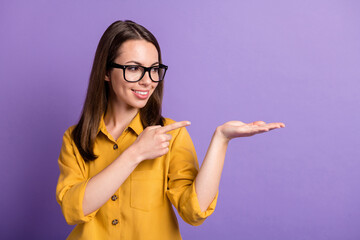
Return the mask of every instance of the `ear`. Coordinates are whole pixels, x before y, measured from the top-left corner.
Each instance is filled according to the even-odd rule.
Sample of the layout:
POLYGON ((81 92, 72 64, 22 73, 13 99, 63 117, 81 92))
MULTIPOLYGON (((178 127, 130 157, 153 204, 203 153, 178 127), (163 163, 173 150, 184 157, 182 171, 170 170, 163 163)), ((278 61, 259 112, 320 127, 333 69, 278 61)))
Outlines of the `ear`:
POLYGON ((105 77, 105 81, 110 81, 109 74, 110 73, 106 73, 105 77))

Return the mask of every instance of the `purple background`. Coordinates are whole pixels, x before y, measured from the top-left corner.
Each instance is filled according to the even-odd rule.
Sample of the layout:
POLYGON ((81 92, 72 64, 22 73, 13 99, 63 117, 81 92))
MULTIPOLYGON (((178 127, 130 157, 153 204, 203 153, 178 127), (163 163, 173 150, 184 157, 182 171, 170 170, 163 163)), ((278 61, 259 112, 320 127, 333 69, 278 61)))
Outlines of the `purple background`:
POLYGON ((66 224, 55 198, 55 189, 59 172, 57 162, 64 131, 78 120, 85 94, 95 49, 102 34, 113 21, 131 19, 145 26, 156 35, 162 48, 164 63, 170 65, 166 80, 163 110, 165 116, 178 120, 189 120, 193 123, 188 129, 192 137, 201 162, 215 127, 229 120, 254 121, 284 121, 286 128, 250 138, 237 139, 230 143, 221 182, 219 199, 215 213, 200 227, 192 227, 179 219, 183 239, 244 239, 249 240, 360 239, 360 152, 359 148, 360 118, 359 110, 360 68, 360 1, 332 0, 214 1, 44 1, 1 1, 0 6, 0 43, 1 179, 1 212, 0 239, 64 239, 73 227, 66 224))

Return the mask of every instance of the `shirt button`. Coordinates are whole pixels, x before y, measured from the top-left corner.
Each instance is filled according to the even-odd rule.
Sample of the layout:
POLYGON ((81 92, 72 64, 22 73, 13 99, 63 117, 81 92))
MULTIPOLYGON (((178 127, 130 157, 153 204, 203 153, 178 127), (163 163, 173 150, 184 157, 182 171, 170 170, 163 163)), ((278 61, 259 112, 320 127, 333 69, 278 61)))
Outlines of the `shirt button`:
POLYGON ((117 195, 113 195, 111 198, 112 201, 116 201, 118 199, 117 195))
POLYGON ((114 144, 113 148, 114 150, 118 149, 118 145, 116 144, 114 144))
POLYGON ((117 225, 118 224, 118 220, 116 219, 115 218, 112 222, 112 225, 117 225))

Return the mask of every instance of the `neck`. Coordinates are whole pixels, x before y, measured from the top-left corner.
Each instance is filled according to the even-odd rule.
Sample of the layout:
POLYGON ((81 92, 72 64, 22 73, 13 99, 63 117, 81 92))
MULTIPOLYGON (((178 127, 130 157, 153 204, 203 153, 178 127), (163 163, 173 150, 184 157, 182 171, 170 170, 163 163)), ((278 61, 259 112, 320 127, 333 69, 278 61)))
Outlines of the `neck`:
POLYGON ((122 104, 117 104, 111 101, 109 101, 107 108, 107 110, 104 117, 104 120, 106 127, 113 129, 125 128, 131 121, 136 115, 139 110, 139 109, 126 106, 122 104))

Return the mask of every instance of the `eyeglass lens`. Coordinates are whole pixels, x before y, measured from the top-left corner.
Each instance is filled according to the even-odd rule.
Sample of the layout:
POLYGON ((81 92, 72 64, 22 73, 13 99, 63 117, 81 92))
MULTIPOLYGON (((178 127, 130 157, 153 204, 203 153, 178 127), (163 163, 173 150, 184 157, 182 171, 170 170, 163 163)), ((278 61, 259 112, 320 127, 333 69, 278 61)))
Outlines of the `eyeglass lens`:
MULTIPOLYGON (((127 66, 125 69, 125 79, 128 81, 139 81, 144 75, 144 73, 145 69, 141 66, 127 66)), ((163 80, 165 72, 165 68, 160 66, 153 66, 149 71, 151 80, 155 81, 159 81, 163 80)))

